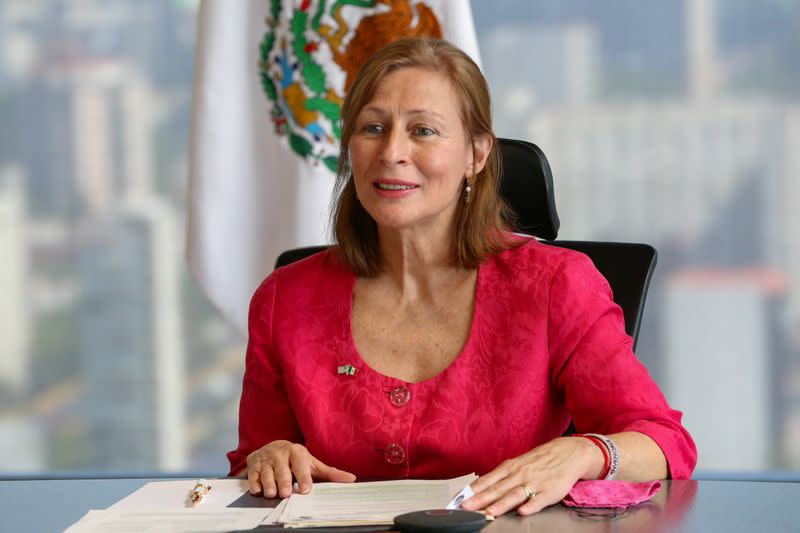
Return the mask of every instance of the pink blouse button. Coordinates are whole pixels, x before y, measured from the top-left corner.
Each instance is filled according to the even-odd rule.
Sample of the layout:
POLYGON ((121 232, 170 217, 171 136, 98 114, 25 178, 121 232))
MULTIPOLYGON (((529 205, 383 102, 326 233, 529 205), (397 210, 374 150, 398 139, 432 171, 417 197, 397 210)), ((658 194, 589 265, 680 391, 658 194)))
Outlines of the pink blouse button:
POLYGON ((403 386, 399 386, 391 391, 389 394, 389 398, 391 402, 394 406, 399 407, 406 405, 409 401, 411 397, 411 393, 407 387, 403 386))
POLYGON ((391 464, 400 464, 404 462, 405 458, 405 451, 400 445, 395 443, 390 443, 384 451, 384 455, 387 462, 391 464))

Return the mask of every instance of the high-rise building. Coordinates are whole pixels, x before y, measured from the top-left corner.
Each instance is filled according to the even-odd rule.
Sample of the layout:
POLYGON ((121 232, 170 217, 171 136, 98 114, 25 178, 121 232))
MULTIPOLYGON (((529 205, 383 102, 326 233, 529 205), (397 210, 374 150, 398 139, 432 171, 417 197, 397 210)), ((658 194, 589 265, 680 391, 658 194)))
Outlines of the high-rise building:
POLYGON ((44 463, 45 449, 44 437, 40 421, 28 416, 19 413, 15 415, 0 416, 0 469, 4 472, 14 472, 27 473, 39 471, 46 467, 44 463))
POLYGON ((667 282, 663 329, 666 347, 664 391, 673 406, 684 412, 684 424, 695 440, 699 451, 698 470, 762 470, 780 467, 780 430, 784 417, 780 376, 786 370, 781 331, 776 328, 781 302, 785 296, 786 279, 781 273, 768 269, 734 270, 685 269, 674 274, 667 282))
POLYGON ((16 113, 14 118, 18 153, 30 176, 28 187, 33 213, 38 215, 79 217, 81 213, 99 214, 109 209, 110 203, 151 194, 153 178, 153 115, 155 111, 155 101, 149 84, 131 64, 120 58, 78 59, 60 59, 26 87, 17 97, 16 113))
POLYGON ((787 415, 784 421, 783 442, 783 447, 785 458, 785 468, 790 469, 800 469, 800 448, 797 444, 800 440, 800 349, 795 345, 793 351, 789 351, 790 368, 783 380, 787 390, 785 411, 787 415))
POLYGON ((12 393, 22 392, 27 387, 30 369, 29 364, 29 346, 31 327, 31 316, 27 289, 28 271, 27 247, 25 235, 25 224, 26 216, 22 172, 19 168, 0 168, 0 248, 3 252, 3 259, 0 263, 0 318, 0 386, 6 388, 12 393))
POLYGON ((5 2, 0 5, 0 86, 29 79, 33 74, 37 63, 40 46, 32 29, 43 16, 48 6, 44 0, 33 0, 25 2, 5 2))
POLYGON ((755 180, 760 188, 764 219, 758 222, 764 229, 759 237, 764 256, 751 258, 752 264, 770 264, 788 271, 791 297, 787 312, 796 320, 800 320, 800 272, 790 266, 800 264, 800 215, 794 206, 800 204, 800 186, 796 177, 800 171, 800 157, 794 147, 800 138, 800 110, 797 106, 754 100, 721 98, 713 103, 652 102, 626 106, 609 104, 580 108, 557 108, 541 111, 530 123, 527 138, 540 145, 550 160, 554 175, 556 196, 562 221, 561 238, 608 238, 656 243, 667 240, 690 242, 704 234, 716 218, 716 214, 747 181, 755 180))
POLYGON ((532 116, 542 108, 560 105, 582 106, 594 100, 598 91, 599 60, 597 39, 594 30, 586 24, 573 23, 568 25, 553 27, 544 27, 532 25, 508 26, 498 26, 487 33, 482 40, 482 63, 487 76, 490 80, 494 101, 503 104, 497 105, 495 121, 501 128, 499 132, 502 137, 523 137, 526 126, 532 116), (523 58, 536 54, 537 61, 513 60, 509 58, 523 58))
POLYGON ((700 100, 709 100, 717 91, 720 76, 717 55, 716 39, 715 0, 686 0, 685 6, 686 44, 687 62, 688 94, 690 98, 700 100))
POLYGON ((146 202, 130 202, 117 212, 89 220, 81 255, 80 268, 85 294, 80 316, 82 371, 88 389, 85 407, 93 445, 92 462, 98 469, 119 470, 181 469, 186 459, 184 436, 184 356, 181 326, 179 259, 182 248, 174 213, 168 205, 153 200, 146 202))

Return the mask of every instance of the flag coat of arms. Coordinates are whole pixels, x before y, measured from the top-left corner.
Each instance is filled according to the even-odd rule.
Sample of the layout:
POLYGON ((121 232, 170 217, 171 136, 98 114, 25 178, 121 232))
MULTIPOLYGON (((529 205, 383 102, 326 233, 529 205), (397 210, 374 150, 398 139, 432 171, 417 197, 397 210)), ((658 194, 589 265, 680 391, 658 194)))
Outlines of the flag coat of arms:
POLYGON ((380 47, 404 36, 446 38, 479 62, 478 47, 468 0, 248 0, 244 1, 204 0, 199 7, 190 143, 187 251, 190 270, 214 305, 241 331, 245 333, 250 296, 270 271, 277 255, 288 248, 328 243, 329 210, 334 181, 340 134, 339 113, 344 97, 360 66, 380 47))

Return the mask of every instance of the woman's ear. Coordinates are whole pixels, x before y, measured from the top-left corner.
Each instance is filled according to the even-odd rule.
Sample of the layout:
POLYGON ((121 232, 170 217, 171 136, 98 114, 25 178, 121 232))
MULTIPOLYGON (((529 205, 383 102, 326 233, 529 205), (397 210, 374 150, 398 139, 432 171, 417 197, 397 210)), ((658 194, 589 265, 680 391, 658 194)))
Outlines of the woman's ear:
POLYGON ((492 137, 488 134, 484 134, 473 138, 472 145, 472 162, 469 169, 469 174, 472 178, 482 171, 490 154, 493 143, 492 137))

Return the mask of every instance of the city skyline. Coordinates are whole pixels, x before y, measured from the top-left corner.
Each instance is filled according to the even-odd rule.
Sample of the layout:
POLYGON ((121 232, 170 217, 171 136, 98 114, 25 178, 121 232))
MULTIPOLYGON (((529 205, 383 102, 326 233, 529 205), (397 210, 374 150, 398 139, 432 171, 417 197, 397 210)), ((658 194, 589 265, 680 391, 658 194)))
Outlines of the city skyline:
MULTIPOLYGON (((9 255, 0 270, 0 289, 8 296, 0 308, 5 327, 0 368, 0 452, 0 470, 223 470, 224 452, 236 445, 236 410, 244 361, 244 340, 212 309, 187 274, 183 256, 186 161, 196 11, 193 2, 71 2, 38 0, 0 4, 0 243, 9 255), (124 445, 130 453, 114 455, 113 449, 124 445)), ((754 346, 749 363, 760 371, 754 394, 773 382, 768 372, 778 367, 787 378, 763 409, 780 412, 782 418, 766 428, 763 442, 750 441, 752 469, 799 468, 800 395, 792 387, 800 374, 800 215, 794 207, 800 198, 800 102, 785 91, 799 65, 776 63, 756 90, 741 79, 757 65, 768 37, 757 24, 749 37, 731 31, 747 13, 742 4, 691 0, 651 9, 639 7, 620 20, 585 1, 560 2, 505 2, 489 16, 480 2, 472 2, 484 66, 493 93, 497 134, 530 140, 542 146, 552 165, 563 238, 646 241, 660 249, 660 265, 647 303, 638 355, 683 410, 705 413, 691 372, 675 384, 676 368, 713 348, 688 312, 700 308, 722 320, 751 316, 728 342, 754 346), (686 272, 716 272, 718 278, 746 268, 769 269, 785 279, 783 295, 748 291, 753 279, 708 293, 712 284, 687 281, 686 272), (651 34, 626 26, 632 19, 664 23, 651 34), (518 49, 529 51, 531 62, 517 62, 518 49), (660 86, 643 83, 642 79, 665 80, 660 86), (626 53, 629 43, 645 43, 626 53)), ((772 48, 785 62, 783 33, 774 31, 772 48)), ((734 468, 721 454, 713 468, 734 468)), ((726 444, 702 435, 714 450, 726 444)))

